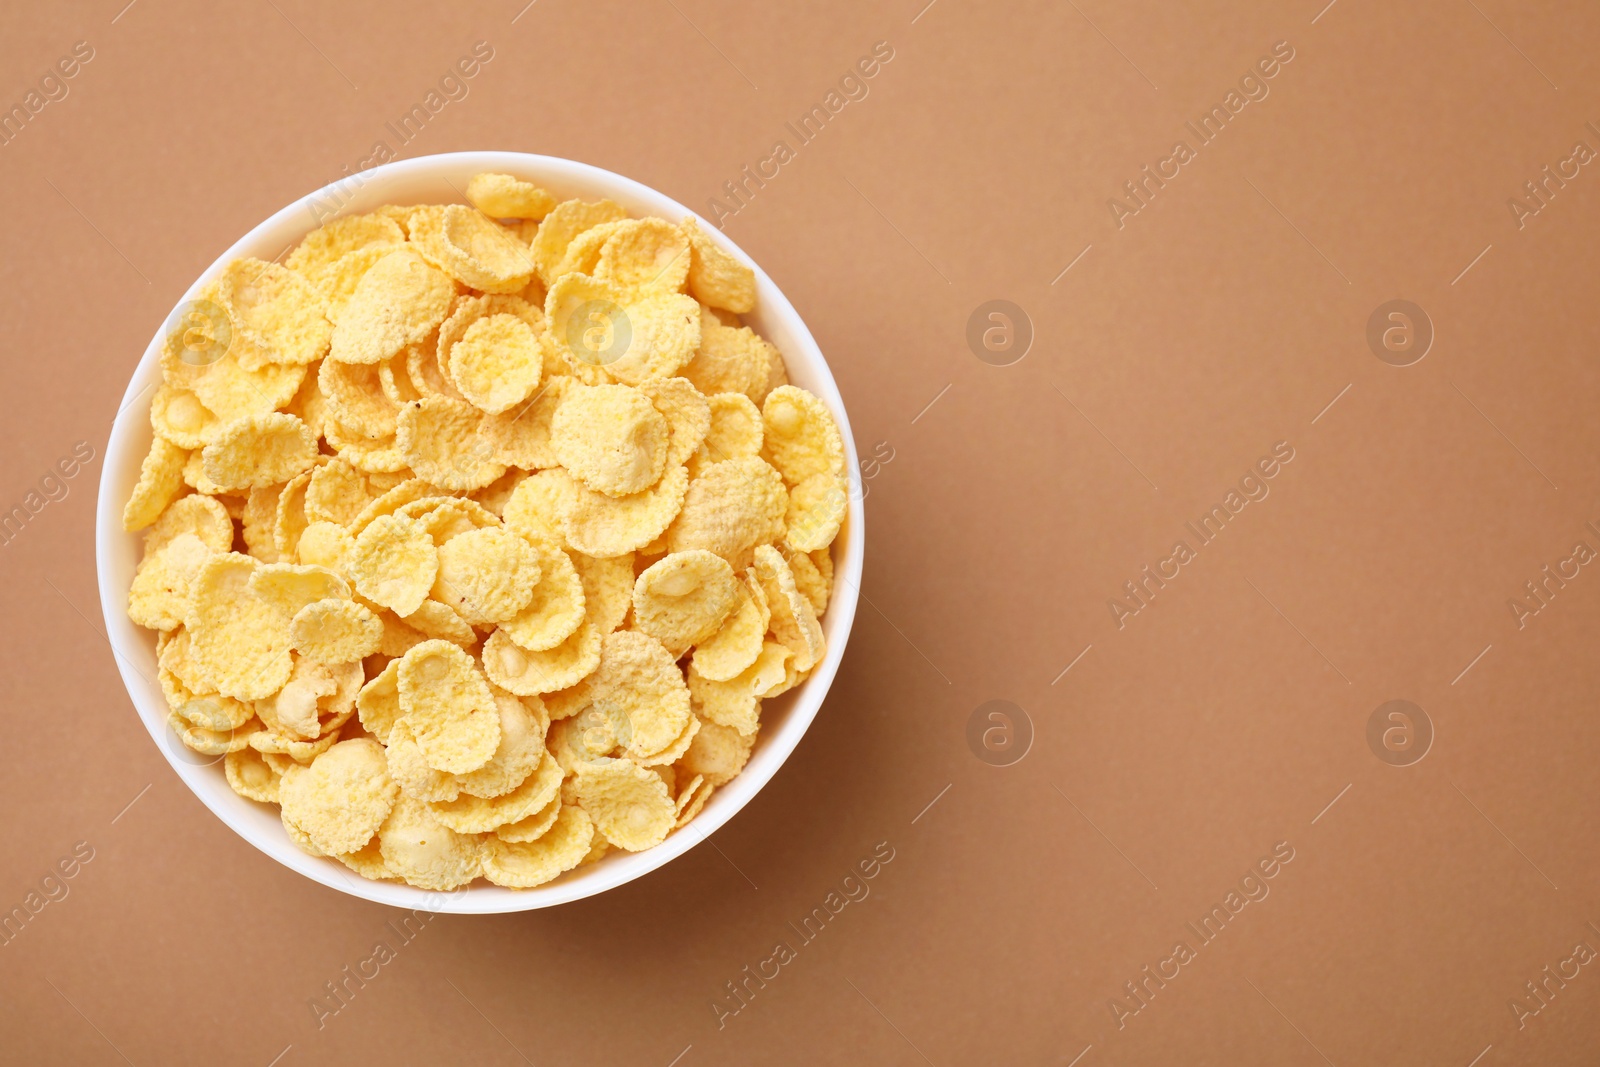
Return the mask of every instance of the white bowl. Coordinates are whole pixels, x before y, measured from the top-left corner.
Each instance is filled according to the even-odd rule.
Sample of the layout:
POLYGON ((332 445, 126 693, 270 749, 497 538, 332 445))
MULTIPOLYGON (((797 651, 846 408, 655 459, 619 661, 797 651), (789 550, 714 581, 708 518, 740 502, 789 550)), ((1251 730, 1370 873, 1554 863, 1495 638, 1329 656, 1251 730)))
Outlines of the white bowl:
MULTIPOLYGON (((207 757, 186 749, 167 726, 167 704, 157 682, 154 633, 135 626, 126 615, 128 592, 142 549, 142 535, 123 532, 120 517, 152 439, 148 402, 161 376, 157 357, 168 327, 163 321, 133 373, 106 447, 96 517, 96 554, 103 614, 118 666, 136 710, 176 773, 211 811, 252 845, 304 876, 354 896, 398 907, 450 913, 499 913, 534 909, 589 897, 638 878, 688 851, 732 818, 777 772, 815 717, 840 664, 855 613, 864 557, 864 520, 857 454, 843 402, 824 358, 802 319, 772 280, 755 264, 758 308, 744 320, 783 352, 791 382, 819 396, 832 412, 843 437, 850 483, 847 519, 834 548, 836 581, 822 625, 827 639, 827 655, 803 685, 764 706, 762 733, 743 772, 716 792, 696 819, 654 848, 638 853, 614 851, 602 860, 538 888, 517 891, 479 883, 448 894, 361 878, 333 859, 307 856, 286 837, 276 807, 243 799, 226 784, 221 757, 207 757)), ((674 222, 694 213, 680 203, 635 181, 590 165, 552 157, 508 152, 460 152, 397 161, 339 181, 280 210, 227 249, 184 294, 185 301, 232 260, 245 255, 272 260, 316 226, 338 215, 366 212, 386 203, 455 203, 472 175, 484 171, 506 172, 541 185, 559 198, 613 199, 635 216, 658 216, 674 222)), ((701 219, 701 230, 745 263, 752 261, 718 229, 701 219)))

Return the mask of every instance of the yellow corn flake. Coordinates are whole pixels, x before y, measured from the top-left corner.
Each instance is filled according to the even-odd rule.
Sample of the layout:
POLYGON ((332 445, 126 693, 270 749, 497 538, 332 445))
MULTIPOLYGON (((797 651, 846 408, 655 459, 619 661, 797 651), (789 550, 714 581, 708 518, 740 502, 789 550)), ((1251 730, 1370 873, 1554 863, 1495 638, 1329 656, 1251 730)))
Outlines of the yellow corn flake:
POLYGON ((672 772, 670 765, 682 757, 691 744, 700 727, 700 721, 691 714, 684 728, 675 739, 664 748, 654 753, 642 756, 631 753, 622 753, 629 759, 658 773, 665 774, 672 772))
POLYGON ((349 523, 347 528, 353 535, 357 535, 376 518, 383 515, 392 515, 405 505, 428 496, 436 495, 441 491, 419 478, 410 478, 386 490, 373 500, 349 523))
POLYGON ((428 501, 420 501, 400 509, 396 514, 413 516, 432 538, 437 546, 442 546, 452 539, 479 529, 502 528, 501 521, 475 500, 464 497, 443 497, 428 501))
POLYGON ((674 376, 691 358, 700 342, 699 308, 691 298, 670 292, 629 290, 607 281, 576 272, 562 276, 550 289, 544 306, 556 354, 591 384, 613 381, 631 385, 674 376))
MULTIPOLYGON (((378 364, 380 387, 386 396, 397 405, 403 405, 420 398, 424 395, 411 379, 407 356, 401 355, 383 361, 378 364)), ((411 346, 406 352, 417 351, 420 359, 424 358, 422 354, 427 350, 422 346, 411 346)))
POLYGON ((691 258, 688 238, 680 228, 657 217, 622 221, 602 246, 594 274, 628 288, 657 289, 674 292, 682 290, 690 268, 691 258))
POLYGON ((701 775, 696 775, 679 791, 676 802, 677 816, 674 828, 682 828, 700 813, 716 788, 701 775))
POLYGON ((469 328, 483 320, 501 314, 509 315, 525 323, 536 333, 542 333, 544 325, 542 305, 535 306, 515 295, 467 294, 456 297, 449 315, 441 325, 433 345, 438 367, 444 380, 453 386, 457 384, 450 367, 453 347, 462 340, 469 328))
POLYGON ((771 615, 770 629, 778 641, 794 653, 796 671, 809 671, 825 654, 825 640, 810 601, 799 591, 788 563, 776 549, 768 544, 755 549, 754 570, 767 601, 771 615))
POLYGON ((785 558, 789 564, 797 587, 810 603, 819 619, 825 611, 830 597, 833 570, 828 548, 824 548, 807 553, 794 550, 792 546, 782 550, 785 558))
POLYGON ((314 741, 295 740, 262 728, 248 735, 248 745, 266 755, 283 755, 300 764, 307 763, 336 744, 340 738, 340 731, 336 728, 314 741))
POLYGON ((681 373, 704 394, 739 393, 758 403, 765 394, 769 361, 776 353, 776 348, 746 327, 733 328, 720 324, 708 311, 701 315, 700 338, 696 349, 681 373))
MULTIPOLYGON (((307 854, 315 857, 322 858, 326 857, 327 853, 315 845, 305 831, 287 817, 283 815, 280 809, 281 821, 287 836, 300 849, 307 854)), ((302 770, 305 768, 297 766, 295 770, 302 770)))
POLYGON ((320 358, 327 351, 333 327, 326 317, 326 302, 316 288, 299 273, 277 264, 243 257, 229 264, 215 283, 220 302, 230 315, 233 335, 262 351, 268 362, 280 364, 307 364, 320 358))
POLYGON ((206 727, 193 725, 176 715, 171 715, 167 723, 186 747, 205 755, 220 756, 239 751, 249 745, 255 734, 251 733, 251 727, 236 730, 230 729, 214 730, 206 727))
MULTIPOLYGON (((159 669, 171 675, 186 690, 185 697, 192 696, 195 691, 203 692, 208 687, 208 683, 194 662, 190 650, 190 638, 188 632, 180 627, 173 630, 160 632, 157 636, 157 660, 159 669)), ((178 703, 174 699, 163 678, 162 686, 170 704, 178 703)))
POLYGON ((549 723, 538 697, 522 698, 497 690, 493 694, 500 722, 500 741, 490 761, 475 771, 456 777, 461 790, 476 797, 491 799, 509 793, 525 782, 546 756, 544 742, 549 723))
POLYGON ((444 640, 464 648, 469 648, 477 642, 477 636, 470 624, 449 606, 433 600, 424 600, 415 611, 403 617, 404 624, 431 639, 444 640))
POLYGON ((601 253, 611 236, 629 224, 631 220, 619 220, 600 224, 583 232, 569 244, 560 264, 555 271, 557 277, 572 273, 595 276, 598 271, 601 253))
POLYGON ((581 490, 563 468, 553 468, 537 472, 519 483, 505 509, 503 515, 505 525, 528 538, 566 547, 565 518, 581 490))
POLYGON ((842 476, 844 469, 844 451, 841 437, 831 414, 818 397, 795 386, 783 386, 772 391, 763 404, 766 454, 789 485, 796 486, 815 475, 842 476))
POLYGON ((380 515, 362 529, 347 560, 347 573, 362 595, 403 617, 414 612, 427 596, 436 577, 438 564, 437 550, 431 537, 415 520, 399 515, 380 515))
POLYGON ((701 727, 687 751, 676 764, 680 775, 699 775, 713 787, 720 786, 731 780, 742 770, 749 757, 755 738, 742 734, 734 728, 702 721, 701 727))
POLYGON ((320 374, 321 360, 306 367, 304 376, 294 396, 283 406, 283 410, 300 418, 311 431, 314 437, 322 437, 329 418, 327 398, 322 394, 318 380, 320 374))
POLYGON ((346 663, 359 660, 378 651, 383 633, 382 623, 376 615, 365 607, 348 599, 324 599, 307 605, 293 617, 290 628, 291 640, 296 650, 312 659, 331 664, 346 663))
POLYGON ((318 383, 320 391, 325 396, 329 413, 342 429, 373 443, 396 433, 399 407, 383 392, 378 365, 345 363, 330 359, 320 363, 318 383))
POLYGON ((710 463, 760 454, 764 438, 764 425, 760 410, 749 397, 739 392, 718 393, 707 398, 709 413, 709 427, 697 452, 697 462, 701 468, 710 463))
POLYGON ((406 797, 430 803, 453 801, 460 795, 460 787, 456 776, 435 769, 428 764, 425 756, 412 735, 408 723, 402 718, 393 724, 385 744, 389 772, 406 797))
POLYGON ((667 420, 668 430, 667 467, 686 464, 700 447, 711 425, 711 414, 708 402, 687 379, 679 377, 647 382, 638 388, 667 420))
POLYGON ((361 249, 392 244, 403 244, 406 239, 406 231, 397 221, 379 212, 336 219, 307 234, 285 260, 285 267, 298 272, 313 281, 347 255, 361 249))
POLYGON ((543 372, 546 345, 543 308, 531 304, 512 294, 459 297, 451 315, 440 328, 436 351, 441 376, 475 406, 493 415, 521 405, 536 390, 543 372))
POLYGON ((450 370, 456 385, 466 399, 484 412, 498 414, 521 404, 537 387, 542 370, 542 347, 539 337, 527 323, 510 314, 497 314, 474 323, 451 349, 450 370))
POLYGON ((529 249, 508 229, 476 209, 465 205, 451 205, 444 208, 435 229, 431 219, 421 235, 413 231, 412 241, 449 273, 470 287, 487 293, 514 294, 526 287, 534 273, 534 262, 529 249))
POLYGON ((551 444, 562 465, 587 488, 621 498, 642 491, 658 481, 666 465, 670 425, 644 392, 624 385, 581 386, 568 391, 554 417, 551 430, 551 444))
POLYGON ((568 554, 581 581, 586 607, 586 620, 604 635, 620 627, 631 605, 634 581, 633 558, 631 553, 600 559, 576 551, 568 554))
POLYGON ((602 635, 590 625, 584 624, 557 647, 543 651, 531 652, 518 647, 503 630, 497 630, 485 640, 482 653, 484 669, 490 680, 503 689, 520 696, 538 695, 567 689, 590 675, 601 662, 602 635))
POLYGON ((528 476, 528 472, 511 467, 497 480, 484 488, 470 493, 470 498, 481 505, 498 519, 503 516, 504 510, 518 484, 528 476))
POLYGON ((492 218, 543 219, 556 205, 556 201, 550 193, 533 184, 503 173, 486 172, 475 175, 469 182, 466 191, 466 198, 485 215, 492 218))
POLYGON ((265 756, 247 745, 241 749, 227 753, 224 763, 225 775, 229 784, 237 794, 251 800, 263 803, 278 803, 281 772, 267 762, 265 756))
POLYGON ((337 325, 355 294, 362 280, 374 265, 390 254, 406 248, 402 242, 369 245, 349 252, 333 263, 308 276, 326 301, 326 316, 330 323, 337 325))
POLYGON ((606 757, 615 753, 619 744, 610 719, 604 712, 589 705, 576 715, 553 722, 547 741, 547 748, 567 774, 574 773, 578 765, 606 757))
POLYGON ((682 229, 690 243, 691 257, 687 280, 688 290, 698 301, 742 315, 755 307, 755 278, 753 269, 741 263, 700 230, 695 218, 690 217, 683 220, 682 229))
POLYGON ((619 741, 629 754, 646 758, 664 750, 678 738, 690 717, 690 696, 683 676, 670 652, 654 637, 633 631, 620 631, 604 636, 600 662, 589 683, 594 705, 611 719, 619 741))
POLYGON ((560 549, 549 543, 518 537, 536 558, 539 576, 522 608, 514 617, 501 620, 501 629, 510 640, 527 652, 541 652, 559 646, 585 621, 586 601, 582 583, 571 559, 560 549))
POLYGON ((790 545, 802 553, 827 548, 837 536, 846 513, 848 484, 840 474, 813 474, 791 488, 786 515, 786 538, 790 545))
POLYGON ((511 840, 499 835, 487 839, 483 847, 482 870, 485 878, 494 884, 510 888, 525 889, 548 883, 563 873, 582 865, 597 837, 591 817, 581 808, 573 805, 561 805, 547 830, 534 840, 511 840))
POLYGON ((467 622, 474 625, 485 625, 514 618, 527 604, 542 576, 539 556, 523 537, 500 527, 486 527, 459 534, 438 548, 438 570, 430 595, 432 599, 451 607, 467 622))
POLYGON ((762 698, 784 686, 786 679, 786 664, 792 660, 794 654, 784 646, 775 642, 766 642, 755 661, 742 673, 730 680, 716 681, 703 677, 692 665, 688 673, 688 685, 696 715, 711 723, 736 729, 742 735, 753 736, 759 728, 759 717, 762 698))
POLYGON ((739 584, 730 565, 722 558, 703 548, 668 554, 638 576, 632 595, 635 624, 639 630, 656 638, 671 652, 680 655, 691 646, 714 635, 739 600, 739 584))
POLYGON ((385 880, 392 879, 396 876, 390 871, 382 857, 380 842, 375 838, 364 847, 354 852, 335 855, 333 858, 364 878, 375 880, 385 880))
POLYGON ((499 742, 499 719, 488 684, 472 658, 459 647, 443 640, 429 640, 409 650, 399 663, 398 682, 402 712, 430 767, 460 775, 477 769, 490 760, 499 742))
POLYGON ((668 470, 652 488, 620 499, 574 484, 563 526, 567 543, 577 550, 596 557, 617 556, 640 549, 649 544, 666 531, 683 508, 689 486, 686 468, 676 467, 668 470))
POLYGON ((201 451, 194 451, 189 454, 184 466, 183 475, 183 482, 205 496, 217 496, 223 493, 222 489, 205 476, 201 451))
MULTIPOLYGON (((494 832, 496 837, 502 842, 513 844, 525 844, 538 840, 553 828, 563 807, 562 797, 559 792, 544 808, 521 820, 498 827, 494 832)), ((488 873, 488 863, 486 862, 486 877, 492 877, 488 873)))
POLYGON ((659 776, 629 760, 609 759, 581 765, 576 772, 576 792, 579 803, 594 821, 596 827, 612 844, 630 851, 641 851, 662 842, 673 828, 677 815, 674 800, 659 776))
POLYGON ((437 333, 433 333, 426 342, 407 347, 403 364, 410 388, 418 394, 417 398, 442 397, 459 401, 464 399, 453 383, 445 378, 438 360, 437 333))
POLYGON ((536 770, 515 788, 504 794, 487 799, 463 792, 453 801, 439 802, 432 805, 433 813, 441 822, 460 833, 488 833, 501 826, 517 822, 541 810, 554 798, 559 797, 563 774, 561 767, 541 746, 541 758, 536 770))
POLYGON ((348 600, 351 594, 350 585, 341 575, 325 567, 280 563, 258 566, 249 578, 249 590, 259 599, 274 609, 282 623, 287 624, 301 609, 314 602, 330 598, 348 600))
POLYGON ((210 556, 194 576, 185 624, 191 636, 191 652, 198 666, 219 693, 241 700, 256 700, 275 694, 289 678, 292 666, 287 625, 274 608, 251 591, 250 578, 260 564, 251 557, 230 553, 210 556))
POLYGON ((203 472, 212 482, 228 491, 253 489, 287 481, 313 465, 318 454, 316 440, 302 421, 294 416, 282 412, 242 418, 224 427, 202 453, 203 472))
POLYGON ((359 720, 364 729, 386 745, 390 745, 391 732, 401 717, 398 684, 399 659, 394 659, 389 662, 380 673, 362 686, 357 695, 356 704, 359 720))
POLYGON ((529 249, 540 279, 549 287, 560 275, 555 272, 563 263, 569 244, 583 232, 601 224, 618 221, 626 217, 626 212, 614 202, 607 200, 590 203, 570 199, 556 205, 549 211, 540 224, 529 249))
POLYGON ((587 685, 582 681, 563 690, 541 695, 541 699, 551 722, 572 717, 591 707, 592 703, 587 685))
POLYGON ((501 413, 484 418, 479 430, 493 447, 495 460, 507 465, 532 470, 555 467, 560 463, 551 444, 551 432, 554 416, 574 379, 567 376, 545 377, 533 396, 501 413))
POLYGON ((151 425, 156 434, 176 446, 186 449, 199 449, 215 437, 224 423, 201 402, 193 392, 186 388, 163 383, 153 396, 151 406, 151 425))
POLYGON ((313 470, 306 489, 304 512, 308 523, 322 522, 335 524, 342 528, 355 519, 365 508, 370 500, 364 476, 344 460, 336 458, 313 470))
POLYGON ((307 366, 299 364, 277 364, 264 362, 247 367, 239 355, 249 344, 237 334, 225 355, 207 362, 202 360, 191 361, 168 346, 161 351, 160 360, 165 383, 191 391, 209 411, 225 422, 248 415, 261 414, 283 407, 294 398, 307 376, 307 366))
POLYGON ((300 827, 317 847, 330 854, 354 852, 369 842, 390 814, 398 796, 398 788, 389 774, 383 746, 369 739, 353 739, 336 744, 317 757, 308 769, 291 768, 280 784, 279 791, 284 817, 300 827))
POLYGON ((411 469, 419 476, 444 489, 473 490, 485 487, 504 474, 506 467, 494 459, 494 448, 477 432, 483 414, 465 402, 439 397, 431 397, 408 405, 400 411, 396 443, 411 469))
POLYGON ((274 529, 278 504, 283 486, 271 486, 249 491, 241 523, 241 534, 249 554, 261 561, 268 563, 277 562, 279 556, 274 539, 274 529))
POLYGON ((338 453, 340 457, 365 474, 392 474, 407 471, 407 457, 399 448, 395 437, 391 436, 377 439, 366 438, 339 425, 335 420, 329 419, 324 427, 325 439, 338 453))
POLYGON ((467 885, 482 872, 483 844, 477 837, 457 833, 442 823, 427 805, 403 796, 398 799, 378 835, 381 856, 387 869, 411 885, 428 890, 445 891, 467 885))
POLYGON ((232 546, 234 530, 232 520, 223 504, 218 500, 208 496, 195 494, 177 499, 165 509, 155 523, 145 532, 144 549, 146 556, 166 545, 180 533, 187 533, 195 536, 213 552, 228 552, 232 546))
POLYGON ((781 539, 784 533, 784 518, 787 508, 787 493, 779 473, 759 457, 747 456, 706 465, 688 487, 682 509, 667 534, 672 552, 706 548, 739 567, 752 547, 781 539))
POLYGON ((184 466, 188 458, 188 451, 159 436, 154 436, 151 448, 142 462, 139 479, 123 511, 123 529, 132 532, 143 529, 155 522, 182 490, 184 466))
POLYGON ((408 247, 389 253, 366 271, 340 315, 339 324, 333 329, 329 359, 345 362, 374 364, 393 357, 427 338, 445 319, 456 292, 451 278, 408 247))
POLYGON ((297 553, 298 541, 308 523, 305 511, 305 495, 310 481, 311 471, 307 470, 289 480, 283 487, 277 499, 277 505, 273 526, 273 542, 280 559, 294 559, 297 553))
POLYGON ((761 653, 770 621, 770 614, 762 588, 747 572, 745 579, 739 582, 736 589, 738 604, 711 638, 698 643, 691 660, 691 669, 701 677, 713 681, 730 681, 750 667, 761 653))
POLYGON ((361 687, 362 669, 358 662, 332 665, 296 655, 289 679, 276 694, 253 702, 255 712, 273 735, 290 742, 313 741, 334 731, 350 718, 361 687))

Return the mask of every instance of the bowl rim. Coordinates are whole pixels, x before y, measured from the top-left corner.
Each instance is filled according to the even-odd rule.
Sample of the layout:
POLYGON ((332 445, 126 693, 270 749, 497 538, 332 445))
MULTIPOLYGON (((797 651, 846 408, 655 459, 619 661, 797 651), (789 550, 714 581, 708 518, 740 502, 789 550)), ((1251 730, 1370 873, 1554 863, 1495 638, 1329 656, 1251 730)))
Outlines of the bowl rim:
MULTIPOLYGON (((816 716, 837 673, 854 622, 864 561, 864 498, 857 453, 846 410, 829 365, 801 316, 766 272, 729 237, 687 206, 636 180, 593 165, 553 156, 506 151, 464 151, 410 157, 341 178, 294 200, 249 230, 204 269, 165 315, 131 375, 106 443, 95 513, 95 552, 99 595, 109 643, 128 697, 157 747, 186 787, 225 825, 262 852, 307 878, 355 897, 390 906, 446 914, 495 914, 533 910, 591 897, 644 876, 694 848, 741 811, 787 761, 816 716), (639 853, 614 853, 575 877, 572 873, 533 889, 513 890, 476 881, 461 889, 443 893, 360 877, 332 858, 313 858, 291 843, 275 817, 276 835, 248 823, 242 813, 260 807, 234 793, 221 774, 221 756, 204 765, 182 758, 167 722, 168 707, 155 682, 138 668, 131 650, 143 647, 153 665, 154 634, 134 625, 126 613, 127 594, 138 555, 142 533, 124 533, 120 515, 151 438, 146 394, 159 380, 158 352, 175 313, 230 261, 243 255, 271 258, 268 248, 285 250, 316 226, 346 214, 387 186, 431 178, 449 182, 445 172, 490 170, 526 177, 564 196, 617 198, 634 215, 654 215, 674 221, 692 216, 707 237, 754 270, 758 297, 753 320, 761 324, 763 336, 784 335, 782 350, 792 377, 799 363, 808 389, 827 403, 843 438, 849 486, 845 524, 835 544, 835 576, 824 624, 828 650, 809 678, 781 700, 790 701, 780 723, 764 733, 743 772, 715 792, 697 817, 657 846, 639 853)), ((461 202, 459 194, 433 202, 461 202)))

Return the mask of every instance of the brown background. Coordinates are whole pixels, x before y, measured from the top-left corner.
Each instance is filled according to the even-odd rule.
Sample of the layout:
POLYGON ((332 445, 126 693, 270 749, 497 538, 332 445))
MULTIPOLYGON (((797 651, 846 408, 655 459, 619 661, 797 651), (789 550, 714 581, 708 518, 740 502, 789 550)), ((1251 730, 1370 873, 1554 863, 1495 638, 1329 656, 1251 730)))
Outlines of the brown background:
POLYGON ((495 57, 400 155, 489 147, 570 156, 638 177, 699 210, 882 39, 894 60, 726 226, 794 300, 832 362, 865 458, 879 441, 894 454, 870 479, 866 592, 844 667, 818 720, 780 775, 712 843, 605 897, 522 916, 436 918, 320 1029, 309 1001, 386 939, 398 914, 301 880, 237 839, 181 786, 131 710, 100 631, 90 526, 99 459, 0 552, 5 714, 0 911, 18 905, 80 840, 95 856, 0 955, 0 1058, 7 1063, 673 1063, 1428 1064, 1593 1064, 1600 1041, 1600 966, 1589 964, 1520 1030, 1508 1002, 1582 941, 1600 950, 1600 852, 1596 848, 1599 579, 1588 566, 1520 631, 1505 602, 1600 523, 1596 266, 1600 177, 1590 165, 1519 231, 1505 202, 1600 120, 1600 11, 1588 4, 1465 0, 1170 4, 815 3, 760 6, 702 0, 356 5, 114 1, 7 9, 0 47, 7 107, 80 39, 96 56, 0 156, 5 325, 2 507, 10 508, 81 438, 100 450, 131 369, 166 312, 199 270, 259 219, 371 156, 374 141, 480 39, 495 57), (1296 51, 1269 89, 1120 231, 1106 202, 1281 39, 1296 51), (1280 440, 1296 450, 1271 487, 1121 630, 1106 604, 1280 440), (1280 840, 1296 850, 1270 887, 1120 1030, 1108 1004, 1280 840), (885 840, 896 856, 819 937, 719 1030, 712 1003, 885 840), (1379 362, 1365 341, 1368 315, 1393 297, 1420 303, 1437 331, 1428 357, 1405 369, 1379 362), (1368 750, 1368 716, 1397 697, 1420 704, 1437 733, 1424 761, 1392 768, 1368 750), (1020 304, 1036 334, 1020 363, 990 367, 967 348, 968 317, 992 297, 1020 304), (991 698, 1017 702, 1036 734, 1020 763, 990 767, 968 750, 968 716, 991 698))

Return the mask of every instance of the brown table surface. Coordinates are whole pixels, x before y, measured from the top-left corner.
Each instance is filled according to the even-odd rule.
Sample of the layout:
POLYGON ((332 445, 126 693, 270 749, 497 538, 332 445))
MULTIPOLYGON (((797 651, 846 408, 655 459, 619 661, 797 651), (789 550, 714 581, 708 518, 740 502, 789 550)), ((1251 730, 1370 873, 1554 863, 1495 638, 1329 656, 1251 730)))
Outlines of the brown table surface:
POLYGON ((0 36, 1 106, 43 104, 0 150, 5 330, 2 511, 22 502, 81 440, 96 456, 1 551, 5 720, 0 912, 57 895, 0 948, 0 1062, 21 1064, 923 1064, 1593 1064, 1600 1037, 1600 850, 1596 850, 1600 589, 1599 303, 1594 298, 1600 171, 1600 8, 1487 0, 1175 4, 904 2, 755 5, 693 0, 318 4, 306 0, 102 0, 8 9, 0 36), (870 476, 866 593, 842 670, 816 723, 781 773, 712 843, 602 898, 519 916, 437 918, 397 933, 401 913, 315 886, 258 853, 209 814, 171 772, 130 708, 99 624, 91 514, 109 422, 146 341, 196 272, 269 212, 374 157, 380 140, 396 156, 489 147, 573 157, 628 174, 722 220, 806 316, 838 378, 870 476), (493 53, 406 144, 391 129, 479 42, 493 53), (38 88, 78 41, 93 58, 38 88), (816 106, 828 120, 804 143, 792 128, 816 106), (44 882, 78 848, 72 879, 44 882), (872 78, 847 78, 877 48, 872 78), (987 320, 991 299, 1022 310, 987 320))

